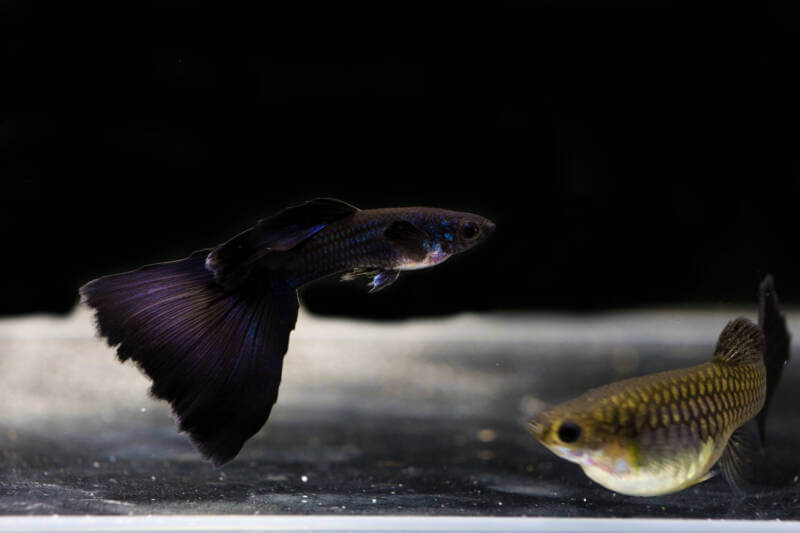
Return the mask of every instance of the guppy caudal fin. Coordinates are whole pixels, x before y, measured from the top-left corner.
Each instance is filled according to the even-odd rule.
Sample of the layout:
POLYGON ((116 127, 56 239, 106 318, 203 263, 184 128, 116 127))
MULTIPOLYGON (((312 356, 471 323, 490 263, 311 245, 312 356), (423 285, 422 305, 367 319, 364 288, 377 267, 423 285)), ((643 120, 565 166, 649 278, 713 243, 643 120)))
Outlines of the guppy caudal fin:
POLYGON ((730 323, 721 336, 715 356, 716 360, 721 353, 720 361, 753 361, 756 354, 763 359, 766 370, 766 388, 764 404, 756 417, 735 430, 730 438, 718 464, 727 482, 738 494, 745 494, 761 483, 763 466, 763 445, 765 441, 765 422, 771 397, 780 379, 783 367, 790 357, 790 338, 784 317, 780 310, 771 275, 765 277, 759 288, 759 327, 744 319, 738 319, 730 323), (733 331, 759 330, 748 335, 739 335, 738 343, 732 336, 721 351, 720 347, 729 329, 733 331))
POLYGON ((767 412, 774 392, 779 382, 785 365, 790 360, 790 351, 791 337, 788 331, 785 318, 780 309, 772 275, 767 275, 759 287, 759 316, 758 321, 766 340, 766 347, 764 359, 767 373, 767 382, 765 403, 757 418, 761 442, 765 443, 765 427, 767 412))
POLYGON ((154 396, 169 401, 178 419, 180 429, 188 434, 201 453, 217 465, 230 461, 239 451, 245 442, 264 425, 277 398, 281 375, 283 358, 288 346, 289 335, 296 322, 298 307, 296 292, 274 293, 262 282, 249 280, 242 290, 231 292, 218 285, 204 264, 209 250, 202 250, 183 260, 147 266, 134 271, 96 279, 80 289, 82 300, 95 310, 98 330, 116 350, 120 361, 131 359, 153 380, 151 391, 154 396))

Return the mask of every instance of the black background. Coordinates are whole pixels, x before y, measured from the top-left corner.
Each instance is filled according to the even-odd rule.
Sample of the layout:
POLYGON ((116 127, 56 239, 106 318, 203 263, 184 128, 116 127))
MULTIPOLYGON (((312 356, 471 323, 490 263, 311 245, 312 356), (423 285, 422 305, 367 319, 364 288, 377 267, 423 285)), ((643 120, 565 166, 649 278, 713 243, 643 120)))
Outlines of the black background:
POLYGON ((517 309, 576 311, 672 304, 753 304, 757 282, 772 271, 785 304, 800 301, 796 228, 800 172, 800 85, 797 81, 800 10, 794 2, 758 2, 707 7, 673 3, 582 2, 511 2, 487 11, 436 11, 425 5, 409 9, 396 4, 341 10, 304 4, 294 13, 222 3, 209 8, 173 2, 88 4, 0 2, 0 41, 3 47, 0 93, 2 314, 69 311, 77 301, 77 287, 95 277, 181 256, 222 241, 276 210, 319 196, 337 197, 361 207, 424 205, 477 212, 493 219, 499 227, 488 243, 429 271, 408 273, 383 294, 367 296, 362 285, 324 281, 304 289, 303 299, 311 311, 371 317, 402 317, 474 310, 517 309))

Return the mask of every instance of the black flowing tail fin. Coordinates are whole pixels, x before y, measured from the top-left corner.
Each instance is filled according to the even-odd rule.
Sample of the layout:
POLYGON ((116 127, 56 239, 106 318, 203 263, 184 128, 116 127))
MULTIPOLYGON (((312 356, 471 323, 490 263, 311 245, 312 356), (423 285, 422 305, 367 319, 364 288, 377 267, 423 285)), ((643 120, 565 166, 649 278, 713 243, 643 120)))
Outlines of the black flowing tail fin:
POLYGON ((183 260, 146 266, 134 271, 95 279, 80 289, 82 300, 95 310, 97 329, 117 351, 120 360, 133 359, 152 380, 151 394, 169 402, 177 416, 181 430, 187 433, 203 455, 218 466, 233 459, 246 441, 264 425, 277 398, 283 359, 297 317, 298 305, 296 291, 275 293, 264 281, 249 281, 235 291, 224 291, 204 264, 210 250, 202 250, 183 260))
POLYGON ((763 444, 765 441, 765 423, 772 396, 777 386, 784 368, 790 357, 790 351, 791 337, 788 331, 785 318, 780 309, 772 276, 767 275, 759 287, 759 325, 764 333, 766 341, 766 348, 764 358, 767 374, 767 382, 765 402, 763 407, 757 417, 760 436, 763 444))

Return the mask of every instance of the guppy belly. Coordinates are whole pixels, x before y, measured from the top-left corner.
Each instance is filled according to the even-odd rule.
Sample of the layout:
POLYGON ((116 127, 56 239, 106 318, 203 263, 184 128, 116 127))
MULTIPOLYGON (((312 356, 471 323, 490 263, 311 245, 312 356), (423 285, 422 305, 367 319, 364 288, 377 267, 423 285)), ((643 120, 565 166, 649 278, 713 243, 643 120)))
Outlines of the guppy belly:
POLYGON ((723 451, 728 438, 721 441, 709 438, 692 446, 669 446, 641 451, 638 457, 638 465, 618 464, 612 469, 595 465, 590 462, 581 465, 586 475, 591 479, 609 489, 624 494, 638 496, 655 496, 678 491, 710 478, 709 470, 717 462, 723 451))

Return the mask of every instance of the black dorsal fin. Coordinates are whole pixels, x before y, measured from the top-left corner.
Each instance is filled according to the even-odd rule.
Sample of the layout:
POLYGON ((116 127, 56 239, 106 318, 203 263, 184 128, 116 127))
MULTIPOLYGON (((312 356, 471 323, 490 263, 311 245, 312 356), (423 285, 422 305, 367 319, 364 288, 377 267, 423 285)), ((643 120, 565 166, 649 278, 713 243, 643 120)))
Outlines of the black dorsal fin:
POLYGON ((729 322, 720 334, 712 359, 713 362, 734 365, 752 364, 762 360, 765 349, 764 336, 760 328, 748 319, 741 317, 729 322))
POLYGON ((772 277, 768 274, 759 286, 759 324, 764 333, 766 344, 764 360, 767 372, 767 382, 765 402, 763 407, 758 416, 758 422, 761 440, 765 442, 765 421, 772 396, 780 380, 783 369, 790 357, 790 347, 791 337, 788 331, 785 318, 780 309, 772 277))
POLYGON ((330 198, 320 198, 305 203, 301 205, 284 209, 272 217, 262 219, 254 226, 213 249, 206 260, 206 266, 214 275, 215 280, 226 288, 231 289, 240 285, 248 276, 254 264, 269 252, 290 250, 331 223, 357 212, 358 208, 342 201, 330 198))

